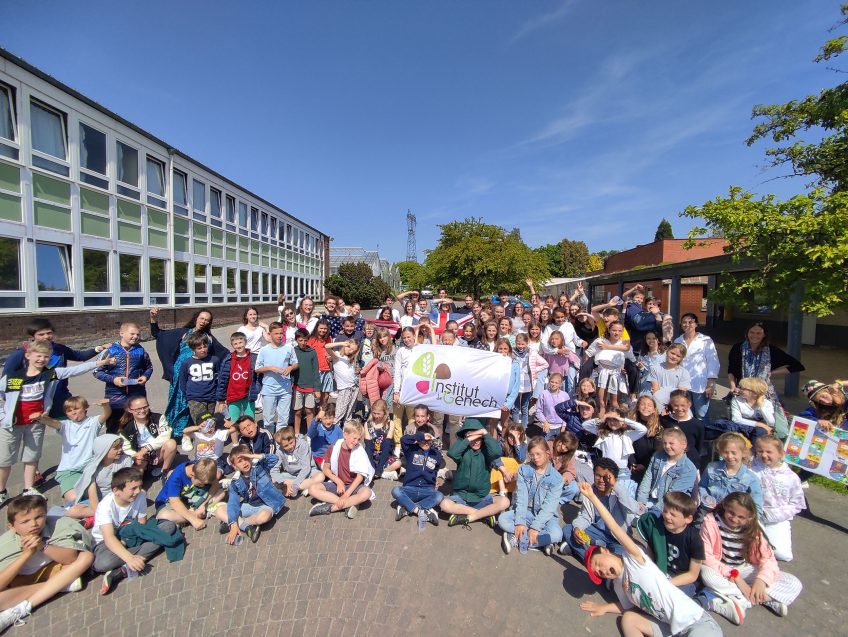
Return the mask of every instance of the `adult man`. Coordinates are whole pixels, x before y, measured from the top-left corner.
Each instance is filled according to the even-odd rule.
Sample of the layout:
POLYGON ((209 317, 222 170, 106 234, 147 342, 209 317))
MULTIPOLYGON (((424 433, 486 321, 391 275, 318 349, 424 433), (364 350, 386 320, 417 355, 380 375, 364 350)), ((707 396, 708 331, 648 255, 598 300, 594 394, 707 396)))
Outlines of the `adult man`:
POLYGON ((464 300, 464 306, 462 306, 456 311, 468 313, 473 313, 474 301, 473 296, 469 294, 466 294, 464 300))

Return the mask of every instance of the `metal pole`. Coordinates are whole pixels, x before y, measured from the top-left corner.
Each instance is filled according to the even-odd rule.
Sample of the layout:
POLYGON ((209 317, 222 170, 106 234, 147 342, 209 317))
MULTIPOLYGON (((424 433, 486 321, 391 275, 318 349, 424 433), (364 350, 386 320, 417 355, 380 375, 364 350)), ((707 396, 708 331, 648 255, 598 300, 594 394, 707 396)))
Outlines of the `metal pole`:
MULTIPOLYGON (((790 297, 787 327, 787 353, 799 360, 801 360, 802 330, 803 316, 801 310, 801 304, 804 294, 804 282, 795 282, 790 297)), ((785 380, 784 395, 793 397, 798 395, 800 377, 798 373, 788 374, 785 380)))
POLYGON ((669 314, 671 315, 675 329, 675 334, 677 334, 679 330, 680 310, 680 297, 681 277, 678 275, 673 275, 671 279, 669 298, 669 314))

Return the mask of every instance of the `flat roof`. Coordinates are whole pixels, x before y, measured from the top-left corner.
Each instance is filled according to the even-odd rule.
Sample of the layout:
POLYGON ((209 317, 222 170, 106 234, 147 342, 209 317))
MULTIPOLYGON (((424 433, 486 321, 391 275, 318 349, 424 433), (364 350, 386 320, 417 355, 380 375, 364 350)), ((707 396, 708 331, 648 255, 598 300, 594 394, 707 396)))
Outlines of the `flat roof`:
POLYGON ((731 254, 726 254, 718 256, 627 270, 611 273, 605 273, 589 277, 593 286, 599 285, 614 284, 621 282, 634 282, 667 278, 675 276, 687 277, 757 270, 759 266, 756 261, 749 259, 740 259, 731 254))
POLYGON ((0 47, 0 56, 75 98, 159 145, 164 147, 183 158, 191 162, 230 185, 243 191, 266 205, 283 213, 291 219, 309 228, 320 235, 329 238, 330 236, 298 218, 277 205, 239 184, 203 163, 197 160, 147 131, 139 127, 121 116, 82 94, 2 47, 0 47))

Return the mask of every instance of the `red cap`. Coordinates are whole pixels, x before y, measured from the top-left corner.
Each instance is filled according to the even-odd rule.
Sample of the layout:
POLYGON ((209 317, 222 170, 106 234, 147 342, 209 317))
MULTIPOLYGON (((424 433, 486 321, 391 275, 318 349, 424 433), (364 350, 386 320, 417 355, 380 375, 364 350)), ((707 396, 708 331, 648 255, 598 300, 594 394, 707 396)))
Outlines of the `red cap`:
POLYGON ((602 579, 592 568, 590 563, 593 555, 600 547, 596 545, 591 545, 585 550, 584 562, 589 578, 594 584, 599 585, 602 583, 602 579))

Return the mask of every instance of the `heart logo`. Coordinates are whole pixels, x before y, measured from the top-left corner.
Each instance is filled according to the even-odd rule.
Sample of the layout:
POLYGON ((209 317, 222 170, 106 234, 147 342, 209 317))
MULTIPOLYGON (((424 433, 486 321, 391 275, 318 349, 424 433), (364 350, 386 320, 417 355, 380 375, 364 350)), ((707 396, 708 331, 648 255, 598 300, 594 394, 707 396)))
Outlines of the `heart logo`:
POLYGON ((422 380, 417 382, 415 386, 418 391, 422 394, 426 394, 428 392, 430 383, 426 380, 422 380))

